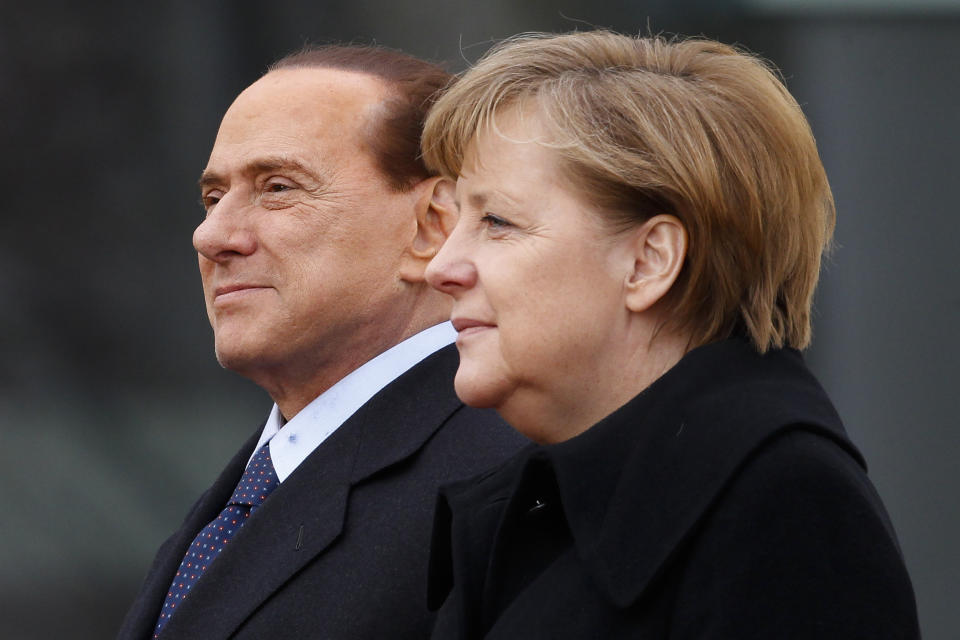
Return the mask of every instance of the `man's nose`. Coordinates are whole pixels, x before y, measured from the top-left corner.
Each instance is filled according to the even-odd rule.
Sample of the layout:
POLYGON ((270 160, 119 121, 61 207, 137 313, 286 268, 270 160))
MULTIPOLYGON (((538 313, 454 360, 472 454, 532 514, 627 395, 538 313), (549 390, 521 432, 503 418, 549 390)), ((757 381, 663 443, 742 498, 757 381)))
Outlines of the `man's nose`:
POLYGON ((457 233, 460 228, 459 222, 435 257, 431 261, 427 267, 425 275, 427 282, 434 288, 442 292, 455 297, 459 294, 475 285, 477 281, 477 269, 461 237, 463 233, 457 233))
POLYGON ((250 255, 256 250, 257 244, 256 235, 253 230, 248 206, 236 201, 239 199, 227 192, 223 198, 209 209, 206 217, 195 230, 193 236, 193 245, 199 254, 210 260, 219 262, 240 255, 250 255))

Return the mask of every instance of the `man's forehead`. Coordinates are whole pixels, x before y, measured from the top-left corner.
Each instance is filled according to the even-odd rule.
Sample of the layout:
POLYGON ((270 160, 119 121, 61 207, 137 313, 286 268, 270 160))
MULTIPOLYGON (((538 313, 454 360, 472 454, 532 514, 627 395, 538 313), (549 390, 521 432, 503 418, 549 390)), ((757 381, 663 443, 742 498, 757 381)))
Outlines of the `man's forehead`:
POLYGON ((270 112, 287 114, 307 119, 324 118, 362 121, 382 104, 389 94, 389 89, 381 79, 365 73, 325 68, 296 68, 279 70, 268 73, 242 92, 228 111, 248 111, 269 117, 270 112))
POLYGON ((209 161, 224 171, 229 170, 222 163, 248 162, 264 155, 295 155, 308 160, 320 156, 331 159, 366 146, 365 142, 374 131, 389 92, 382 80, 366 74, 332 69, 281 69, 269 73, 242 92, 225 114, 209 161))

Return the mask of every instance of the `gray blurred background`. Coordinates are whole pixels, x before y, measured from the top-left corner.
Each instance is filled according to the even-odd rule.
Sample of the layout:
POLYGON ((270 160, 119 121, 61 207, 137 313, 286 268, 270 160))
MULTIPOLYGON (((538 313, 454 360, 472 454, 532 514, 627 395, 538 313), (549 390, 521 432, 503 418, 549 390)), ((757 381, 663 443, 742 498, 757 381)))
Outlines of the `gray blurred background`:
POLYGON ((271 402, 257 387, 217 367, 190 239, 202 215, 196 186, 222 114, 237 93, 260 75, 269 62, 308 41, 378 42, 463 69, 495 40, 521 31, 586 29, 595 24, 627 32, 701 34, 742 45, 776 63, 811 120, 838 204, 837 251, 826 269, 817 303, 815 343, 808 358, 834 398, 893 518, 915 586, 924 636, 933 640, 959 637, 960 511, 958 507, 960 270, 957 265, 960 218, 954 198, 960 166, 960 3, 956 0, 548 0, 422 0, 406 3, 371 0, 190 2, 175 0, 159 3, 0 2, 0 277, 0 493, 0 638, 112 638, 160 542, 178 525, 189 506, 266 414, 271 402))

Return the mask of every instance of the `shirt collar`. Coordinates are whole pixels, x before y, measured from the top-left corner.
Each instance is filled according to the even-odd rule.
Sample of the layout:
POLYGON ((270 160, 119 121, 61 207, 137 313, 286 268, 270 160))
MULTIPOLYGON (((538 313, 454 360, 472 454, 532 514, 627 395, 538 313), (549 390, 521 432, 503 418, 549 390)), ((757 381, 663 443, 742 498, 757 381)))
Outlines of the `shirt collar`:
POLYGON ((269 440, 272 460, 280 482, 284 481, 300 464, 311 453, 365 403, 394 380, 431 354, 452 343, 456 338, 456 332, 448 321, 424 330, 385 351, 356 369, 325 391, 285 423, 277 405, 273 406, 253 454, 269 440))

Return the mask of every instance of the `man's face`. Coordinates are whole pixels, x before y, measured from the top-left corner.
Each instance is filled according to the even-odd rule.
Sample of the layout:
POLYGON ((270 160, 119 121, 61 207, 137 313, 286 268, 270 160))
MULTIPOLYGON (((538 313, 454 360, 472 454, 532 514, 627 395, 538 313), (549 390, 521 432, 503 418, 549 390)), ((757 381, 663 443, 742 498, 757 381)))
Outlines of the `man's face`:
POLYGON ((404 329, 404 282, 399 274, 400 264, 415 233, 414 210, 417 192, 399 193, 389 187, 365 144, 388 90, 376 78, 359 73, 324 69, 294 69, 272 72, 252 85, 237 98, 224 117, 200 185, 207 215, 194 234, 208 315, 215 334, 217 356, 221 364, 267 387, 291 376, 313 376, 318 369, 349 370, 399 341, 404 329))

